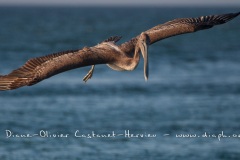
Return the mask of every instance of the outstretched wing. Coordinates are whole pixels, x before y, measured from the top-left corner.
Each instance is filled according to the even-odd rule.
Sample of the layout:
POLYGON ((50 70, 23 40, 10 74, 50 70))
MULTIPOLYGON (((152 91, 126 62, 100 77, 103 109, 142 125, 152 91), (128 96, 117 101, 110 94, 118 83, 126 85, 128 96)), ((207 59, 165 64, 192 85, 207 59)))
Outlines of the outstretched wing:
POLYGON ((35 58, 29 60, 21 67, 13 71, 9 75, 0 76, 0 91, 6 90, 10 90, 18 88, 24 86, 29 86, 37 83, 45 79, 62 72, 80 67, 96 64, 103 64, 111 62, 114 57, 110 56, 114 54, 107 54, 112 51, 106 48, 102 47, 101 44, 94 47, 89 48, 85 47, 81 50, 68 51, 52 54, 46 56, 35 58))
POLYGON ((196 18, 184 18, 176 19, 160 25, 156 26, 151 29, 146 31, 145 33, 149 36, 150 44, 152 44, 162 39, 181 34, 194 32, 205 29, 208 29, 216 25, 222 24, 227 22, 238 16, 240 13, 240 12, 236 13, 232 13, 220 15, 217 15, 203 16, 196 18))
POLYGON ((38 74, 37 72, 40 66, 46 62, 48 62, 56 58, 75 51, 66 51, 64 52, 56 53, 41 57, 35 58, 29 60, 21 67, 13 71, 7 75, 3 76, 0 77, 0 90, 8 90, 18 88, 22 86, 34 84, 36 80, 37 81, 38 74))

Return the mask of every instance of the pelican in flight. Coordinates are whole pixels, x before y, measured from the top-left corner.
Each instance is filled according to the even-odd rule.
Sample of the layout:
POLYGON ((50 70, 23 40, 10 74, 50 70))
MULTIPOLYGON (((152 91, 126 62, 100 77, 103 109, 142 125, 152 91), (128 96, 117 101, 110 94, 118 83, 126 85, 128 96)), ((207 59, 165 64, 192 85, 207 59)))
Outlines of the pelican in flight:
POLYGON ((136 68, 140 59, 140 53, 141 51, 144 61, 144 76, 146 81, 148 78, 148 46, 158 41, 169 37, 187 33, 195 32, 201 30, 208 29, 216 25, 222 24, 227 22, 238 16, 240 12, 237 13, 233 13, 218 15, 203 16, 195 18, 182 18, 173 20, 156 26, 148 30, 133 38, 129 41, 119 45, 115 44, 120 40, 120 36, 114 36, 107 39, 93 47, 85 47, 79 50, 73 50, 56 53, 28 60, 24 65, 8 74, 8 75, 0 75, 0 89, 1 91, 14 89, 25 86, 30 86, 50 77, 65 71, 86 66, 93 66, 83 79, 85 82, 92 77, 95 65, 100 64, 107 64, 111 69, 119 71, 130 71, 136 68))

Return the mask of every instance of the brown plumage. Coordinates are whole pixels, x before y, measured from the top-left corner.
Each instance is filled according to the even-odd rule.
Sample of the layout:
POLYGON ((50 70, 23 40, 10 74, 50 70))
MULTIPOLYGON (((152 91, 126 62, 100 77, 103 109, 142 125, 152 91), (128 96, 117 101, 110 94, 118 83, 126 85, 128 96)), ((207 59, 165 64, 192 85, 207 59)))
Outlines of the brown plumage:
POLYGON ((92 77, 94 65, 99 64, 107 64, 111 68, 118 71, 125 70, 131 70, 135 69, 139 62, 140 57, 139 52, 142 52, 144 60, 144 74, 146 81, 148 77, 148 54, 147 50, 149 45, 163 39, 181 34, 195 32, 199 30, 207 29, 217 25, 225 23, 238 16, 240 12, 234 13, 219 15, 204 16, 196 18, 186 18, 176 19, 163 24, 158 25, 142 33, 138 36, 120 45, 114 44, 122 38, 117 36, 108 38, 108 39, 97 45, 92 47, 85 47, 80 50, 67 51, 53 54, 28 60, 23 66, 13 71, 9 75, 0 76, 0 90, 10 90, 25 86, 31 86, 45 79, 65 71, 85 66, 93 65, 89 73, 85 76, 83 80, 86 81, 92 77))

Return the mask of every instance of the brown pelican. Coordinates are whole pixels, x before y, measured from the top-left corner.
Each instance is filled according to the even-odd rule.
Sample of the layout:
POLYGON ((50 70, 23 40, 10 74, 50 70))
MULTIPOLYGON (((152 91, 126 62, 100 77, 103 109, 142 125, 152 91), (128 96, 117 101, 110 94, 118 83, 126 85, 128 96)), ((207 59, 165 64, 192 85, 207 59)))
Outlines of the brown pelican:
POLYGON ((163 24, 158 25, 144 32, 127 42, 120 45, 116 45, 116 42, 120 40, 121 37, 115 36, 111 37, 97 45, 92 47, 84 47, 83 49, 79 50, 66 51, 35 58, 29 60, 21 67, 4 76, 0 76, 0 90, 10 90, 25 86, 31 86, 45 79, 65 71, 85 66, 93 65, 88 73, 83 79, 84 82, 91 78, 96 64, 106 64, 114 70, 121 71, 130 71, 135 69, 139 62, 141 51, 144 61, 144 74, 146 81, 148 78, 148 46, 160 40, 173 36, 181 34, 195 32, 199 30, 208 29, 216 25, 222 24, 227 22, 238 16, 240 12, 237 13, 233 13, 218 15, 203 16, 196 18, 182 18, 173 20, 163 24))

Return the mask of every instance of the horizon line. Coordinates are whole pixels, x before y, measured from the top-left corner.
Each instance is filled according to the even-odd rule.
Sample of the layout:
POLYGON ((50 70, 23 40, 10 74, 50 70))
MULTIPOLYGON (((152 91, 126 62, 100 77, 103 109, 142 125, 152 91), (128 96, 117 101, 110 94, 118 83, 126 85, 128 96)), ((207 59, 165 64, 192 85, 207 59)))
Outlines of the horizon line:
POLYGON ((11 4, 13 3, 0 3, 0 7, 239 7, 240 5, 240 3, 232 4, 224 4, 220 3, 216 4, 212 3, 208 4, 204 3, 191 4, 183 3, 161 3, 163 4, 158 3, 146 4, 142 3, 138 4, 131 3, 127 4, 122 3, 116 4, 96 3, 98 4, 84 3, 56 3, 17 3, 11 4))

